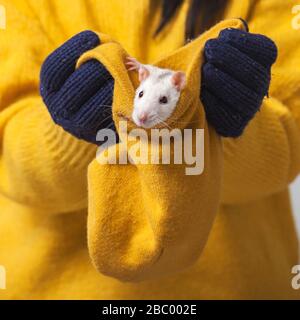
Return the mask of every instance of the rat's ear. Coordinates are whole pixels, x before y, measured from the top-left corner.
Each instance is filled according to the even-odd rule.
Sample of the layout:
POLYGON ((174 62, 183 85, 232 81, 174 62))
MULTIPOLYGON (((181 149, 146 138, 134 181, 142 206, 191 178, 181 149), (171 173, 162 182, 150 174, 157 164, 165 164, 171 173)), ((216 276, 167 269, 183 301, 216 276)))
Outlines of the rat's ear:
POLYGON ((141 82, 145 80, 149 77, 150 73, 150 72, 146 67, 142 66, 140 66, 139 69, 139 81, 141 82))
POLYGON ((184 72, 179 71, 174 73, 171 79, 172 83, 178 91, 182 91, 186 85, 186 76, 184 72))
POLYGON ((139 81, 141 82, 145 80, 149 77, 150 73, 150 72, 145 66, 140 63, 134 58, 129 56, 130 57, 126 57, 127 62, 125 63, 128 68, 128 71, 138 70, 139 76, 139 81))

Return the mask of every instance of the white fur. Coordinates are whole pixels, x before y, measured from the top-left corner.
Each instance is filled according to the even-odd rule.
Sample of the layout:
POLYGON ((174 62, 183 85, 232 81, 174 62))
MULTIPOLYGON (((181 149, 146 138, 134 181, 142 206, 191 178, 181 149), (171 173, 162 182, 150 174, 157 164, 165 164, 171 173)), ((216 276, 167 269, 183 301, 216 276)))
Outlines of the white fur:
POLYGON ((174 111, 180 96, 180 91, 172 84, 172 76, 176 73, 171 70, 158 68, 150 65, 146 65, 142 66, 149 70, 150 74, 140 85, 137 89, 134 101, 134 109, 132 114, 132 118, 136 125, 145 128, 152 128, 158 124, 163 123, 171 116, 174 111), (160 98, 164 96, 168 98, 168 104, 160 104, 160 98), (139 119, 143 113, 147 115, 147 120, 142 123, 139 119), (141 91, 145 92, 142 98, 138 96, 141 91))

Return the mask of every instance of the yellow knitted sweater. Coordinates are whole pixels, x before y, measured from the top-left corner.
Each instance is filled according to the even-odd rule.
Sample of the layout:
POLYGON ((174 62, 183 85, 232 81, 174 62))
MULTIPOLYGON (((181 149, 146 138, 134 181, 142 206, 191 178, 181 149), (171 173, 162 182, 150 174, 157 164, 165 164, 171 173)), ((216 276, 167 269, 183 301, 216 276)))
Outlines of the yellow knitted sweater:
MULTIPOLYGON (((120 61, 125 51, 143 61, 168 67, 179 66, 191 71, 202 64, 201 51, 206 38, 216 37, 220 28, 242 26, 235 20, 228 20, 184 48, 177 51, 184 44, 184 27, 188 4, 186 0, 174 19, 156 39, 152 37, 160 16, 159 1, 79 0, 72 1, 64 0, 3 0, 7 17, 7 29, 0 31, 0 235, 0 265, 5 267, 7 275, 7 290, 0 290, 0 299, 141 299, 152 298, 167 299, 300 298, 300 291, 293 290, 291 269, 298 261, 298 245, 289 203, 288 185, 300 171, 300 71, 296 69, 300 62, 300 32, 292 28, 292 8, 297 1, 259 0, 230 0, 224 18, 242 17, 249 20, 250 32, 267 34, 279 46, 279 58, 274 67, 269 99, 264 100, 262 108, 239 139, 220 139, 206 123, 200 102, 195 102, 202 119, 200 124, 206 130, 206 167, 199 179, 189 178, 186 200, 181 197, 176 169, 166 176, 162 168, 151 169, 133 167, 101 166, 95 159, 96 147, 75 139, 53 123, 38 93, 40 67, 47 55, 73 35, 87 28, 109 35, 99 47, 83 56, 82 60, 95 57, 105 64, 115 77, 114 108, 115 121, 119 102, 131 98, 130 92, 123 96, 120 83, 128 82, 120 61), (117 182, 119 187, 116 193, 111 193, 117 182), (121 44, 111 43, 110 38, 121 44)), ((201 79, 190 76, 188 82, 193 90, 201 79)))

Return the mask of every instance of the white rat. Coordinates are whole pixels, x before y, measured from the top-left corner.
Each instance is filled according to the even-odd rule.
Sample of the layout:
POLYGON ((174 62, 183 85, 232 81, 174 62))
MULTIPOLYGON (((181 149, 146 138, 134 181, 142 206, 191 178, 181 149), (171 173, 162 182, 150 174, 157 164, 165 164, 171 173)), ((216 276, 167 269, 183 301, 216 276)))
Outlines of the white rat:
POLYGON ((164 123, 170 117, 174 110, 180 97, 180 95, 186 84, 186 78, 185 73, 178 71, 174 71, 167 69, 158 68, 151 65, 144 65, 140 63, 135 59, 128 56, 126 65, 129 67, 128 71, 137 70, 139 74, 140 85, 137 89, 134 101, 134 106, 132 116, 132 120, 137 126, 145 128, 151 128, 159 124, 164 123))

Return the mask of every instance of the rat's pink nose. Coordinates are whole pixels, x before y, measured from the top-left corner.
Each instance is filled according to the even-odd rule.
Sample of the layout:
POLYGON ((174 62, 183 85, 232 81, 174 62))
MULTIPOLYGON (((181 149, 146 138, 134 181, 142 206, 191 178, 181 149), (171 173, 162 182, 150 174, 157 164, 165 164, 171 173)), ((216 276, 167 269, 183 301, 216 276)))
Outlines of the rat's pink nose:
POLYGON ((149 116, 145 113, 141 113, 138 117, 138 118, 141 123, 145 123, 147 121, 148 117, 149 116))

